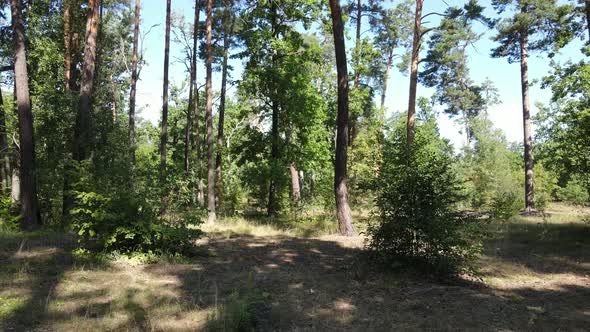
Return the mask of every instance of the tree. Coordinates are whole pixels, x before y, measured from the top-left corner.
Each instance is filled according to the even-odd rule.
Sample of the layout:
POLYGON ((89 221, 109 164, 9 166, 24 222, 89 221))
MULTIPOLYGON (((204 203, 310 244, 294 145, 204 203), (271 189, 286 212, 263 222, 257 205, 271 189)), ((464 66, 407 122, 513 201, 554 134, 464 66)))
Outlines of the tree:
POLYGON ((87 158, 88 148, 91 142, 92 136, 90 132, 91 101, 96 65, 97 31, 98 33, 100 0, 90 0, 89 5, 90 10, 87 18, 86 29, 84 54, 84 58, 80 88, 80 94, 78 111, 74 135, 74 160, 81 161, 87 158))
POLYGON ((212 0, 207 0, 206 38, 206 117, 207 139, 207 145, 208 149, 207 158, 208 159, 207 194, 208 223, 213 223, 216 221, 215 192, 215 180, 214 157, 214 140, 213 127, 212 104, 212 63, 213 59, 212 38, 212 0))
POLYGON ((161 125, 160 148, 160 176, 162 181, 165 181, 166 177, 167 150, 168 130, 168 90, 169 80, 168 76, 169 66, 170 33, 171 9, 171 0, 167 0, 166 11, 165 35, 164 66, 163 93, 162 121, 161 125))
POLYGON ((562 38, 557 38, 562 32, 559 31, 565 26, 555 26, 551 23, 559 22, 561 17, 567 14, 564 6, 558 7, 555 0, 495 0, 491 3, 500 14, 510 7, 514 8, 517 13, 513 16, 501 20, 498 26, 498 33, 493 39, 500 44, 492 50, 492 57, 506 57, 509 63, 520 62, 520 72, 522 101, 524 144, 525 195, 525 209, 529 212, 535 208, 534 189, 534 177, 533 138, 529 97, 528 62, 529 51, 555 51, 564 45, 562 38))
POLYGON ((416 0, 414 25, 413 40, 412 44, 411 61, 410 77, 409 98, 407 120, 407 144, 412 145, 414 137, 415 118, 418 75, 419 56, 421 45, 421 40, 424 33, 421 29, 423 0, 416 0))
POLYGON ((27 59, 25 45, 25 34, 20 1, 16 0, 10 0, 12 17, 13 35, 15 52, 14 59, 14 68, 16 91, 16 99, 18 118, 20 150, 20 199, 22 219, 21 220, 21 228, 24 230, 31 230, 40 226, 40 221, 38 208, 35 169, 35 158, 33 116, 31 109, 31 104, 29 92, 28 80, 27 59))
POLYGON ((134 28, 133 45, 131 86, 129 102, 129 128, 128 132, 129 138, 129 156, 133 166, 135 163, 135 124, 136 90, 138 75, 138 43, 139 35, 140 13, 140 0, 136 0, 135 3, 134 28))
POLYGON ((352 236, 355 232, 352 222, 352 213, 348 201, 347 176, 347 158, 348 136, 348 73, 346 61, 346 53, 344 35, 344 28, 339 0, 331 0, 329 1, 332 20, 338 76, 338 103, 336 145, 335 168, 335 178, 334 185, 339 231, 341 235, 348 236, 352 236))
POLYGON ((1 178, 0 180, 3 186, 3 190, 7 190, 10 186, 11 171, 7 137, 6 118, 3 99, 2 93, 0 90, 0 156, 0 174, 1 178))

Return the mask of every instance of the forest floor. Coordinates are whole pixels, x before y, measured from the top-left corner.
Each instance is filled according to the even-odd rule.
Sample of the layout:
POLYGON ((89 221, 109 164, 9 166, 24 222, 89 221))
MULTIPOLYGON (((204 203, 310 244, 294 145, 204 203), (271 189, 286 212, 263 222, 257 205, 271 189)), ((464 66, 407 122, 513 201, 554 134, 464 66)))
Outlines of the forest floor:
POLYGON ((590 224, 583 219, 590 216, 590 211, 555 204, 545 217, 518 217, 510 222, 489 226, 490 237, 485 243, 485 252, 481 259, 481 278, 442 282, 428 279, 411 272, 382 272, 369 267, 363 254, 363 237, 343 238, 332 235, 306 237, 288 228, 236 220, 205 227, 207 234, 197 243, 208 250, 208 254, 188 261, 151 264, 139 264, 131 260, 97 261, 80 257, 72 253, 75 243, 73 237, 58 233, 0 234, 0 331, 154 331, 233 330, 241 327, 263 331, 363 330, 368 331, 402 330, 577 331, 590 330, 590 224))

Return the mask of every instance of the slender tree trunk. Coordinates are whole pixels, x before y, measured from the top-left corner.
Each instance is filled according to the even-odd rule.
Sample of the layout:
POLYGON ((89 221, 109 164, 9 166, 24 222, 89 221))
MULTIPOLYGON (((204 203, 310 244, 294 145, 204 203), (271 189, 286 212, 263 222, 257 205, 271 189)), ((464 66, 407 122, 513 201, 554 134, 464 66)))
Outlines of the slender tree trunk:
POLYGON ((116 84, 111 73, 109 76, 111 92, 111 96, 112 100, 111 102, 112 120, 111 124, 113 129, 115 127, 117 119, 117 102, 118 96, 117 91, 116 84))
POLYGON ((65 86, 65 90, 68 91, 70 90, 71 71, 72 64, 71 51, 71 44, 72 40, 71 33, 70 8, 70 0, 64 0, 64 12, 63 16, 64 24, 64 58, 65 80, 64 84, 65 86))
POLYGON ((383 79, 383 85, 381 97, 380 110, 380 115, 381 131, 383 130, 383 126, 385 121, 385 102, 386 94, 388 86, 388 82, 390 73, 390 69, 392 65, 393 61, 393 53, 394 49, 392 47, 389 51, 388 58, 383 79))
POLYGON ((336 204, 336 210, 338 219, 339 233, 345 236, 352 236, 355 232, 352 222, 352 215, 348 201, 347 178, 347 157, 348 135, 348 73, 346 59, 346 53, 343 24, 340 4, 339 0, 329 0, 332 19, 338 79, 338 102, 337 125, 336 150, 335 163, 335 180, 334 185, 336 204))
POLYGON ((128 130, 129 152, 129 157, 132 165, 135 165, 135 119, 136 97, 138 74, 138 44, 139 36, 140 14, 141 7, 140 0, 135 0, 134 32, 133 45, 132 68, 131 86, 129 104, 129 126, 128 130))
POLYGON ((208 223, 214 223, 216 220, 215 197, 215 181, 214 158, 214 137, 213 130, 212 107, 212 62, 213 58, 212 41, 212 0, 207 0, 206 40, 206 51, 207 55, 206 62, 206 116, 208 156, 208 181, 207 186, 208 198, 208 223))
POLYGON ((24 27, 20 5, 20 1, 16 0, 11 0, 11 7, 14 43, 15 52, 14 61, 14 71, 16 87, 16 99, 18 118, 20 149, 20 182, 21 212, 22 216, 21 223, 22 230, 31 230, 40 226, 40 221, 38 208, 35 169, 35 160, 33 116, 31 109, 31 105, 29 92, 24 27))
POLYGON ((70 65, 70 69, 69 90, 72 91, 78 91, 77 81, 78 75, 77 65, 80 60, 78 53, 79 45, 79 34, 76 32, 72 32, 72 41, 70 46, 71 58, 72 60, 70 65))
POLYGON ((196 159, 196 163, 198 167, 197 174, 197 201, 202 207, 204 204, 204 199, 202 175, 202 163, 201 148, 199 132, 199 120, 200 115, 199 108, 199 95, 197 81, 197 65, 198 43, 200 7, 200 0, 195 0, 194 26, 193 27, 193 51, 191 79, 193 82, 193 88, 194 90, 193 95, 194 101, 193 105, 194 109, 194 127, 193 148, 195 151, 196 159))
MULTIPOLYGON (((280 109, 277 100, 278 93, 276 84, 273 80, 273 96, 271 102, 272 119, 271 130, 271 165, 269 187, 267 212, 268 216, 273 217, 276 215, 277 211, 276 197, 277 185, 277 174, 279 167, 278 165, 279 161, 279 133, 278 129, 279 123, 279 113, 280 109)), ((276 28, 277 24, 277 6, 274 0, 271 4, 271 29, 273 38, 277 38, 277 32, 276 28)), ((277 59, 276 50, 272 50, 271 62, 273 67, 276 67, 277 63, 277 59)))
POLYGON ((3 96, 0 90, 0 159, 0 168, 2 179, 3 188, 7 191, 10 186, 11 180, 10 159, 9 154, 6 123, 6 119, 3 101, 3 96))
POLYGON ((100 0, 89 0, 90 11, 87 18, 85 41, 84 60, 80 90, 79 104, 74 135, 74 159, 78 161, 86 159, 89 145, 91 140, 90 129, 91 98, 93 91, 93 85, 96 63, 97 34, 99 22, 99 14, 100 0))
POLYGON ((291 179, 291 198, 294 202, 298 202, 300 200, 301 196, 300 186, 299 179, 299 173, 295 167, 294 163, 290 163, 289 168, 291 179))
POLYGON ((415 122, 416 102, 417 88, 418 74, 419 56, 421 44, 421 21, 423 0, 416 0, 416 6, 414 28, 413 45, 411 59, 411 67, 408 110, 407 121, 407 143, 410 147, 413 144, 415 131, 415 122))
POLYGON ((357 13, 356 30, 355 49, 356 47, 355 68, 356 66, 354 77, 354 88, 358 90, 360 78, 360 73, 358 69, 360 65, 360 58, 361 38, 362 16, 362 0, 357 0, 357 13))
POLYGON ((590 42, 590 0, 585 0, 585 11, 587 23, 587 27, 589 36, 589 44, 590 42))
POLYGON ((168 91, 169 79, 168 75, 169 69, 169 58, 170 36, 171 5, 171 0, 167 0, 166 12, 165 35, 165 45, 164 68, 163 91, 163 101, 160 144, 160 177, 163 182, 166 178, 167 147, 168 132, 167 128, 168 116, 168 91))
POLYGON ((225 4, 223 22, 224 35, 223 40, 223 54, 222 73, 221 88, 219 112, 219 117, 217 141, 216 168, 217 190, 217 195, 218 205, 220 206, 222 202, 223 187, 222 168, 222 155, 224 135, 224 125, 225 107, 228 70, 228 56, 230 44, 230 33, 232 33, 233 27, 233 21, 230 27, 230 1, 225 0, 225 4))
POLYGON ((525 208, 527 212, 531 212, 534 208, 534 178, 533 167, 534 163, 533 154, 532 128, 531 121, 529 99, 528 64, 528 36, 526 31, 521 30, 520 35, 520 50, 521 78, 523 119, 524 139, 524 154, 525 176, 525 208))

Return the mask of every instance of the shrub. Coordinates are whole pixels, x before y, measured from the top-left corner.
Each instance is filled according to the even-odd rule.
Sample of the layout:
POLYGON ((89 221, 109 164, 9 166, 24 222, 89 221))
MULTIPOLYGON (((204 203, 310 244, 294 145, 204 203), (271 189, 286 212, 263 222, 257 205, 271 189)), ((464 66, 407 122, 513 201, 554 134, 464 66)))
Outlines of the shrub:
POLYGON ((17 207, 13 206, 9 196, 0 196, 0 228, 8 230, 15 230, 19 228, 20 219, 20 215, 17 207))
POLYGON ((520 208, 523 204, 522 200, 519 200, 517 196, 514 192, 499 192, 494 195, 491 203, 490 210, 490 214, 492 219, 498 221, 506 221, 513 217, 519 212, 520 208))
POLYGON ((461 198, 461 185, 452 169, 452 147, 439 137, 433 119, 416 129, 416 137, 412 147, 408 149, 405 139, 405 131, 403 126, 397 129, 385 143, 382 168, 378 180, 378 194, 376 202, 379 209, 379 221, 369 227, 368 232, 371 237, 368 245, 375 257, 387 266, 404 265, 415 267, 429 273, 443 275, 475 272, 473 263, 481 249, 481 244, 478 240, 478 222, 456 210, 456 204, 461 198))
POLYGON ((587 189, 583 185, 578 179, 574 178, 568 181, 566 187, 559 187, 556 191, 556 195, 558 200, 565 202, 581 205, 587 204, 590 200, 590 196, 587 189))

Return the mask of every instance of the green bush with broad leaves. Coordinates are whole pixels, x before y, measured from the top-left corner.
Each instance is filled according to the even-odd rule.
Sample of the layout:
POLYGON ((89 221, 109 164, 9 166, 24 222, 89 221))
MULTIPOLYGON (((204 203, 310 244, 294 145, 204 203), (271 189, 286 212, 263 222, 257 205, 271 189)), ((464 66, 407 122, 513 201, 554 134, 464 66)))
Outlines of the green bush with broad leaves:
POLYGON ((379 220, 368 228, 370 239, 368 246, 378 261, 390 267, 402 265, 419 269, 433 275, 452 275, 475 272, 474 263, 482 248, 478 235, 480 228, 477 220, 457 210, 457 204, 462 198, 462 186, 452 169, 453 157, 452 147, 439 137, 434 118, 430 118, 416 128, 415 141, 411 147, 407 146, 404 126, 400 125, 389 135, 384 145, 383 162, 377 185, 378 190, 376 203, 379 209, 379 220))

